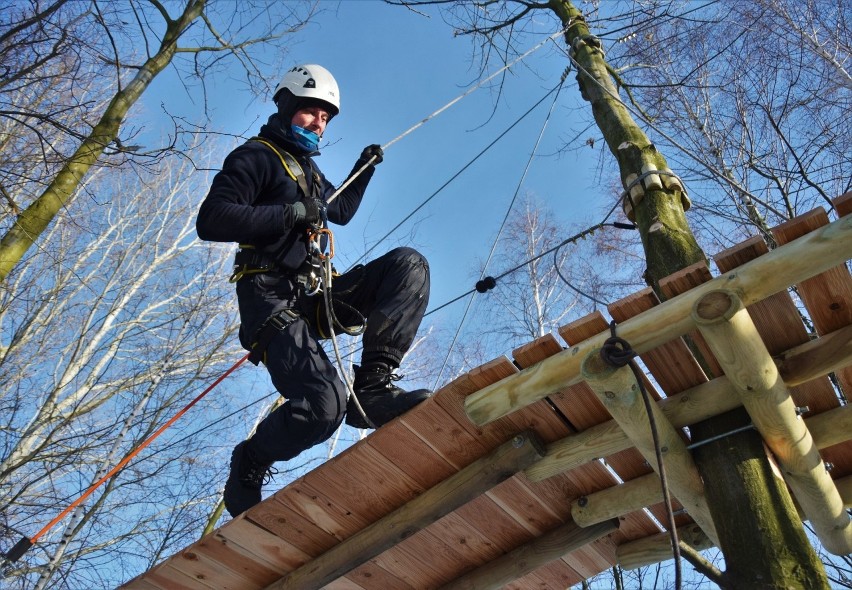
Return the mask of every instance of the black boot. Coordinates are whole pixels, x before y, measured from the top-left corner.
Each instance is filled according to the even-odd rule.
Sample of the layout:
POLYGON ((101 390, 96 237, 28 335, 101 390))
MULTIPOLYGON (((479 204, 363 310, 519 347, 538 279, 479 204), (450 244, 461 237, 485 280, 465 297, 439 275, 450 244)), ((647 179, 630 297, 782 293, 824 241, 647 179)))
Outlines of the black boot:
POLYGON ((270 464, 263 464, 255 461, 246 445, 248 441, 243 441, 237 445, 232 452, 229 477, 225 485, 223 497, 226 509, 232 517, 236 517, 253 506, 261 502, 261 486, 270 480, 273 472, 270 464))
MULTIPOLYGON (((393 373, 390 366, 382 363, 374 363, 363 367, 355 366, 355 380, 353 385, 355 396, 366 414, 376 429, 430 397, 432 392, 426 389, 420 389, 409 392, 397 387, 393 382, 402 378, 393 373)), ((350 398, 347 404, 346 423, 356 428, 365 429, 371 427, 364 419, 357 407, 354 400, 350 398)))

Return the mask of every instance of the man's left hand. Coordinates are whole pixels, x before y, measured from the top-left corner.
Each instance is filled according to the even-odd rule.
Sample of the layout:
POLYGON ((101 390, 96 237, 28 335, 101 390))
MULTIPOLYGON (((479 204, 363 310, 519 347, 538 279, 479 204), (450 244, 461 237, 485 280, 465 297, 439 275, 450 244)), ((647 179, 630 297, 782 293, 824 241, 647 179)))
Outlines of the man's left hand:
POLYGON ((362 165, 374 157, 376 158, 372 162, 373 165, 377 165, 383 161, 383 151, 380 145, 376 144, 369 145, 363 150, 359 159, 359 164, 362 165))

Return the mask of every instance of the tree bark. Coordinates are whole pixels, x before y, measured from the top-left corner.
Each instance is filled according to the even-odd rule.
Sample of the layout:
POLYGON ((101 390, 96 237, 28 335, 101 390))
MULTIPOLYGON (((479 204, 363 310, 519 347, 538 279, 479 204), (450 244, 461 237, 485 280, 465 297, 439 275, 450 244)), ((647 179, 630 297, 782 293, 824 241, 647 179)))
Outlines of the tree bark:
POLYGON ((203 11, 206 0, 191 0, 177 20, 169 19, 164 37, 158 51, 145 61, 128 85, 116 93, 99 121, 40 196, 21 213, 14 224, 0 242, 0 282, 4 281, 11 271, 56 216, 74 195, 83 178, 103 153, 107 146, 115 140, 129 109, 133 106, 157 75, 170 63, 176 52, 178 39, 203 11))
MULTIPOLYGON (((700 447, 694 453, 726 563, 726 577, 732 588, 829 588, 825 570, 807 539, 783 479, 774 472, 759 435, 753 429, 700 447)), ((578 72, 577 79, 583 97, 591 103, 594 117, 618 163, 630 210, 640 232, 647 261, 646 282, 654 288, 661 300, 666 298, 659 288, 659 280, 705 258, 687 222, 684 209, 689 206, 682 185, 670 176, 643 175, 654 170, 668 171, 665 159, 634 121, 629 111, 618 97, 618 87, 605 60, 599 40, 591 34, 580 11, 568 0, 549 0, 549 5, 566 28, 565 40, 573 55, 578 72)), ((745 423, 748 417, 742 409, 690 426, 694 442, 727 433, 745 423)))

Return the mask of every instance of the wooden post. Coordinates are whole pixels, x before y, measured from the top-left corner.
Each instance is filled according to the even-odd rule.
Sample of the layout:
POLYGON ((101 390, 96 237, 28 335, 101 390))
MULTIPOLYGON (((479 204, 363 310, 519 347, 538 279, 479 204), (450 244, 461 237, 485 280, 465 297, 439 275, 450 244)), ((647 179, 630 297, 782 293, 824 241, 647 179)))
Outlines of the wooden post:
POLYGON ((827 472, 809 431, 796 411, 795 405, 741 299, 736 293, 724 289, 706 293, 696 301, 693 316, 701 332, 732 384, 740 394, 744 405, 755 426, 781 466, 785 479, 825 548, 835 554, 842 555, 852 552, 852 521, 844 509, 843 502, 830 476, 827 472))
MULTIPOLYGON (((852 216, 847 216, 816 230, 714 279, 626 321, 619 325, 619 336, 630 342, 634 350, 640 354, 691 331, 695 326, 691 313, 694 302, 707 293, 722 288, 736 291, 746 306, 843 263, 852 257, 852 216)), ((580 364, 589 351, 601 347, 609 334, 602 333, 483 389, 465 398, 465 409, 472 422, 481 426, 575 384, 580 381, 580 364)))
POLYGON ((601 522, 589 528, 582 528, 571 522, 562 525, 478 568, 443 586, 441 590, 496 590, 537 569, 616 530, 619 524, 618 519, 601 522))
MULTIPOLYGON (((587 355, 582 365, 582 376, 640 452, 655 470, 659 469, 650 423, 650 419, 633 373, 629 367, 616 368, 606 364, 596 349, 587 355)), ((658 437, 667 476, 668 487, 710 538, 716 541, 715 527, 706 502, 702 481, 690 454, 680 434, 665 417, 656 404, 652 402, 651 409, 658 433, 658 437)))
POLYGON ((534 433, 530 432, 516 436, 487 455, 479 459, 396 510, 363 529, 266 588, 266 590, 300 590, 319 589, 446 515, 512 476, 543 455, 543 448, 534 433))

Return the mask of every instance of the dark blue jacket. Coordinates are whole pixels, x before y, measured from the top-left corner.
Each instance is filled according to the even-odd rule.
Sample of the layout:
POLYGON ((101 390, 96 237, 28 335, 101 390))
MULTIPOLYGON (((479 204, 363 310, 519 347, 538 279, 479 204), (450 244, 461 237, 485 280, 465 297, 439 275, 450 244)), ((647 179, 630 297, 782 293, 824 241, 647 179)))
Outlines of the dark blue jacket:
MULTIPOLYGON (((295 227, 292 205, 302 199, 301 190, 286 172, 278 155, 269 147, 257 141, 248 141, 231 152, 214 178, 209 191, 200 208, 196 222, 197 235, 204 240, 241 243, 253 245, 257 251, 277 262, 285 270, 298 270, 308 257, 307 234, 304 227, 295 227)), ((260 136, 293 155, 300 163, 311 188, 314 182, 321 182, 320 190, 311 190, 325 202, 336 189, 318 169, 311 158, 319 153, 309 153, 292 141, 280 124, 276 114, 261 128, 260 136), (312 170, 318 175, 313 178, 312 170)), ((327 214, 328 221, 343 226, 351 220, 359 206, 374 169, 371 165, 328 205, 327 214)), ((357 163, 352 174, 361 166, 357 163)))

